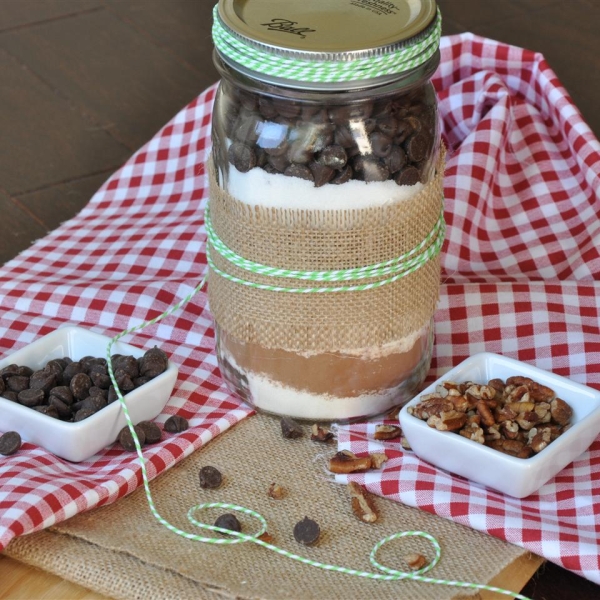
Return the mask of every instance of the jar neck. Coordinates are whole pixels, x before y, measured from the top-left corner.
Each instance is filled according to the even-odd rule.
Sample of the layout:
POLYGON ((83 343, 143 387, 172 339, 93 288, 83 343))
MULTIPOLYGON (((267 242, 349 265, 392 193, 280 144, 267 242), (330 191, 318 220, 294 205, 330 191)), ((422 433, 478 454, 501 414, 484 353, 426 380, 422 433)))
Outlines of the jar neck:
POLYGON ((367 85, 363 82, 357 82, 356 87, 335 87, 335 83, 318 89, 307 87, 299 87, 296 82, 280 79, 269 80, 263 75, 229 63, 215 50, 213 54, 213 60, 216 68, 222 78, 234 85, 247 91, 272 96, 276 96, 318 103, 338 99, 343 102, 356 101, 369 98, 375 95, 379 97, 410 90, 419 86, 430 80, 439 65, 440 57, 439 50, 427 61, 415 69, 383 78, 374 79, 372 85, 367 85))

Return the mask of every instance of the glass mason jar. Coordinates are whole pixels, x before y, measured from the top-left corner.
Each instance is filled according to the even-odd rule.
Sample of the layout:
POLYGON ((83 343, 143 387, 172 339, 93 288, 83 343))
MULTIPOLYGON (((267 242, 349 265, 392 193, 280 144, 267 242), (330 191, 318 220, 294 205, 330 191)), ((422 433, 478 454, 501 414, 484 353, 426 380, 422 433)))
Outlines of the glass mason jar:
MULTIPOLYGON (((280 211, 289 222, 291 211, 313 216, 311 229, 321 228, 319 219, 338 220, 342 229, 351 229, 356 213, 414 205, 440 176, 440 139, 436 95, 430 80, 438 64, 439 19, 434 0, 381 2, 351 1, 337 17, 322 21, 340 6, 338 0, 300 3, 271 15, 272 2, 221 0, 215 16, 215 62, 221 78, 214 104, 212 129, 214 184, 228 199, 252 210, 280 211), (235 36, 232 40, 285 59, 297 56, 306 63, 324 58, 342 65, 405 50, 421 49, 420 62, 404 63, 394 71, 347 81, 315 81, 314 72, 301 80, 286 77, 285 67, 276 75, 269 69, 255 70, 256 64, 235 53, 223 42, 223 33, 235 36), (310 41, 314 22, 327 31, 320 38, 310 41), (339 50, 330 40, 341 40, 339 50)), ((284 339, 241 337, 226 324, 225 311, 245 312, 243 303, 230 308, 226 291, 211 297, 215 279, 225 273, 213 264, 209 279, 209 297, 216 323, 216 351, 221 373, 231 389, 258 410, 310 420, 345 420, 383 413, 415 396, 429 369, 433 342, 433 310, 439 287, 439 266, 433 257, 427 262, 431 271, 423 309, 420 298, 399 304, 418 304, 408 319, 412 324, 394 335, 358 336, 361 342, 308 345, 284 339)), ((327 278, 366 267, 355 257, 371 256, 358 237, 351 244, 325 241, 317 253, 326 254, 327 278)), ((294 233, 274 241, 285 256, 306 255, 308 244, 321 244, 319 235, 294 233)), ((404 310, 377 296, 386 320, 405 319, 404 310)), ((349 313, 348 296, 341 290, 325 311, 349 313)), ((438 224, 437 252, 444 234, 439 231, 439 197, 427 212, 436 215, 432 222, 419 225, 425 232, 438 224)), ((366 312, 358 313, 357 329, 386 329, 366 312)), ((304 308, 294 305, 289 315, 289 329, 299 329, 298 312, 315 310, 312 300, 304 308)), ((241 240, 233 253, 245 255, 253 251, 252 240, 241 240)), ((279 319, 290 302, 284 301, 282 310, 267 302, 263 306, 279 319)), ((298 265, 270 264, 297 273, 298 265)), ((349 293, 365 297, 359 282, 349 293)), ((403 255, 402 248, 395 248, 393 256, 403 255)), ((268 291, 278 297, 293 295, 268 291)), ((255 330, 253 324, 239 330, 255 330)), ((350 323, 348 338, 354 340, 350 323)), ((420 212, 418 204, 409 210, 420 212)))

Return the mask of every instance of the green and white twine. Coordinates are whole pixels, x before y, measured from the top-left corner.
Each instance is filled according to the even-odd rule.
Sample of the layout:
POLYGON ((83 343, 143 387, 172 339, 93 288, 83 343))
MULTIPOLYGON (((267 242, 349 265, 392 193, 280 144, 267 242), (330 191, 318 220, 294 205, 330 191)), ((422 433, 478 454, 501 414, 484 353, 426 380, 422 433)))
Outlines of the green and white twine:
POLYGON ((208 207, 205 212, 205 223, 208 239, 206 253, 208 266, 218 275, 232 282, 262 290, 293 293, 319 293, 363 291, 380 287, 394 282, 415 272, 440 252, 444 240, 445 230, 445 223, 442 211, 433 228, 419 244, 408 252, 398 257, 373 265, 343 270, 313 271, 290 270, 261 264, 241 257, 223 243, 213 229, 208 207), (224 271, 216 266, 212 257, 212 249, 235 266, 250 273, 283 279, 322 282, 342 282, 381 277, 388 275, 392 276, 377 281, 362 284, 333 287, 286 287, 257 283, 239 278, 224 271))
POLYGON ((290 58, 266 51, 233 33, 222 25, 216 5, 213 12, 213 23, 212 36, 218 52, 229 60, 251 71, 298 82, 325 83, 334 83, 366 80, 409 71, 423 64, 432 57, 439 47, 441 32, 441 15, 439 9, 434 22, 422 36, 417 36, 414 42, 380 55, 343 61, 325 60, 307 60, 296 57, 290 58))
POLYGON ((137 455, 141 470, 144 490, 150 511, 157 521, 171 532, 188 540, 216 545, 229 545, 245 542, 252 542, 287 558, 321 569, 365 578, 376 581, 393 581, 407 579, 420 582, 476 590, 485 590, 509 596, 521 600, 531 600, 525 596, 498 587, 456 580, 441 579, 424 575, 436 566, 441 558, 441 548, 439 543, 432 535, 422 531, 407 531, 395 533, 381 540, 372 549, 369 557, 371 565, 382 572, 372 572, 319 562, 283 549, 259 538, 267 531, 267 520, 257 512, 242 506, 221 502, 202 503, 194 506, 188 511, 188 519, 192 524, 201 529, 226 534, 230 538, 216 538, 203 536, 183 530, 167 521, 157 510, 150 489, 146 464, 141 445, 128 410, 126 400, 118 386, 112 366, 112 347, 121 338, 158 322, 170 315, 194 297, 206 285, 204 276, 194 290, 179 302, 157 317, 125 330, 112 338, 107 347, 106 356, 110 378, 116 392, 135 445, 137 455), (420 570, 412 572, 404 572, 384 566, 377 561, 376 556, 381 547, 391 541, 405 537, 417 537, 427 539, 433 547, 435 556, 431 562, 420 570), (203 509, 217 508, 241 513, 257 519, 260 525, 259 530, 253 534, 237 532, 204 523, 196 519, 195 514, 203 509))

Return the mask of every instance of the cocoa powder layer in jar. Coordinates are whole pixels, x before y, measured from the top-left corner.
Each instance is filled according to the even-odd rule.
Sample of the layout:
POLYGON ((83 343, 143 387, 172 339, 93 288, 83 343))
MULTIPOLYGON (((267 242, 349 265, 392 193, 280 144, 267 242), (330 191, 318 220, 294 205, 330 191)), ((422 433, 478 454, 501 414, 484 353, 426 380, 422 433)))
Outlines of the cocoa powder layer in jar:
POLYGON ((408 342, 404 340, 386 350, 376 347, 355 353, 319 353, 303 355, 279 349, 269 349, 256 344, 240 342, 222 331, 218 332, 217 351, 222 374, 232 389, 253 406, 266 412, 310 419, 347 419, 381 413, 412 398, 422 382, 430 364, 432 341, 430 328, 426 327, 408 342))

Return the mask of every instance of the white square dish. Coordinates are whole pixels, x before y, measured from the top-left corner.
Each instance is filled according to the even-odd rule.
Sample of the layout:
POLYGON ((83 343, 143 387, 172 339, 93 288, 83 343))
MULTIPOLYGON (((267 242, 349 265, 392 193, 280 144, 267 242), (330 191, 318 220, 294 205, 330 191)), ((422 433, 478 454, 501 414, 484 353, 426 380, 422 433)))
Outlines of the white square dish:
POLYGON ((491 353, 481 353, 470 357, 446 373, 403 407, 399 416, 401 428, 410 446, 417 456, 435 466, 511 496, 523 498, 535 492, 587 449, 600 433, 600 392, 578 383, 519 361, 491 353), (503 380, 516 375, 524 376, 553 389, 558 396, 570 405, 573 410, 571 427, 539 453, 527 459, 514 457, 468 439, 456 433, 440 431, 431 427, 424 421, 408 413, 408 408, 417 404, 423 395, 434 392, 443 381, 487 383, 490 379, 499 378, 503 380))
MULTIPOLYGON (((119 401, 113 402, 84 420, 75 423, 63 421, 40 413, 13 401, 0 397, 0 432, 17 431, 23 440, 43 447, 57 456, 73 462, 86 460, 116 440, 126 421, 119 401)), ((65 356, 77 361, 85 356, 104 357, 111 338, 74 326, 67 326, 58 329, 0 360, 0 369, 12 364, 24 365, 36 370, 44 367, 47 361, 65 356)), ((177 367, 169 360, 167 370, 150 381, 126 394, 125 398, 130 415, 134 423, 155 418, 162 410, 170 398, 178 373, 177 367)), ((119 341, 112 346, 112 354, 133 355, 136 359, 144 355, 144 350, 119 341)))

